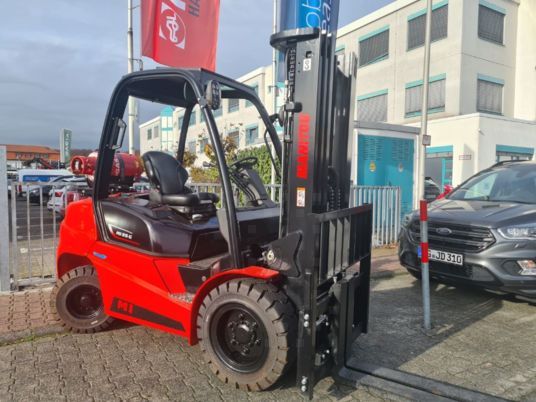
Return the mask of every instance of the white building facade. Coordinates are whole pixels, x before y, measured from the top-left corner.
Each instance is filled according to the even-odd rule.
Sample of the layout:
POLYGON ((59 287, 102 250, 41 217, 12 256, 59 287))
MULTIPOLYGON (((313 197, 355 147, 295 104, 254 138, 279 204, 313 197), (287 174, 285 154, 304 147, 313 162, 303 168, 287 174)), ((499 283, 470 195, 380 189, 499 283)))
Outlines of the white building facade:
MULTIPOLYGON (((432 137, 432 145, 427 152, 427 174, 440 184, 459 184, 473 174, 501 160, 532 158, 536 142, 536 0, 442 0, 433 2, 429 114, 429 133, 432 137)), ((358 56, 357 95, 357 120, 416 126, 420 126, 424 43, 425 1, 399 0, 339 30, 337 49, 339 53, 355 52, 358 56)))

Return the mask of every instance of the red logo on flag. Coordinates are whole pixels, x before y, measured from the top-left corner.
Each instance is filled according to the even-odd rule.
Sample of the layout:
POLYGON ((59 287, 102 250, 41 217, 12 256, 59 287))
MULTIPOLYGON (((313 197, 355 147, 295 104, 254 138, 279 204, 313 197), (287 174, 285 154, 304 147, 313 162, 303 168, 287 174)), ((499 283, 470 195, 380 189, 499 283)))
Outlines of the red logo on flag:
POLYGON ((214 71, 215 67, 219 13, 219 0, 143 0, 141 4, 142 40, 142 55, 152 58, 159 63, 174 67, 193 68, 204 68, 214 71))

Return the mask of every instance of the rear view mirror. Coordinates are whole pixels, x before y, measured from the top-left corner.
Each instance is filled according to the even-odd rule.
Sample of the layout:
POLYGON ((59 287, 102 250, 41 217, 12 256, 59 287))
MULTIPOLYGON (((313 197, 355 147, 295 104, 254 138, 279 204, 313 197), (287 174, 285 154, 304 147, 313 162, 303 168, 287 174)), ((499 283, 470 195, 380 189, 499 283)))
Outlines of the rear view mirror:
POLYGON ((211 80, 207 82, 207 84, 205 93, 205 97, 209 106, 214 110, 220 109, 221 105, 221 87, 218 81, 211 80))
POLYGON ((126 130, 127 125, 126 124, 121 118, 117 117, 114 120, 114 124, 111 144, 110 148, 116 150, 121 148, 122 146, 126 130))

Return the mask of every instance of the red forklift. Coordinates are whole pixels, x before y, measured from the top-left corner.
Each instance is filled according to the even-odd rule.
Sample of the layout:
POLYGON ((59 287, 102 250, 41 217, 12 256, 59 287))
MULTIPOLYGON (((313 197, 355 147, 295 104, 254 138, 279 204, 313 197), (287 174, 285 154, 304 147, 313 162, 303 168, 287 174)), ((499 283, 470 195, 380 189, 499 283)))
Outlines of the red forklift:
MULTIPOLYGON (((279 32, 271 37, 271 44, 285 54, 287 86, 286 101, 280 113, 270 117, 251 87, 206 70, 160 69, 129 74, 120 81, 113 92, 104 123, 94 175, 93 198, 70 204, 61 226, 57 262, 57 284, 52 294, 53 304, 66 329, 86 333, 107 329, 115 318, 158 329, 185 337, 192 346, 199 343, 207 364, 221 381, 249 391, 266 390, 294 366, 297 385, 303 394, 312 398, 315 382, 327 375, 333 375, 349 384, 364 384, 392 391, 414 400, 437 400, 438 395, 460 395, 458 390, 437 382, 374 367, 361 367, 351 357, 351 344, 368 329, 372 206, 349 207, 356 59, 335 57, 335 37, 314 28, 279 32), (123 172, 112 174, 115 153, 121 148, 126 126, 122 119, 129 96, 185 109, 176 156, 152 150, 141 156, 151 187, 149 195, 117 191, 129 187, 132 176, 123 172), (273 149, 272 162, 281 178, 281 202, 271 200, 255 168, 258 161, 252 157, 227 163, 214 115, 225 98, 247 100, 255 107, 265 127, 264 140, 273 149), (187 185, 188 173, 182 165, 190 119, 194 107, 200 108, 214 153, 222 189, 221 200, 217 194, 192 191, 187 185), (246 205, 237 205, 232 186, 242 191, 246 205), (273 125, 276 119, 284 127, 282 144, 273 125)), ((471 394, 464 400, 483 400, 471 394)))
POLYGON ((355 63, 348 75, 335 62, 333 42, 316 28, 275 34, 271 43, 286 53, 289 86, 288 98, 280 115, 270 117, 252 88, 223 76, 204 70, 160 69, 129 74, 120 81, 113 92, 105 120, 94 175, 93 198, 70 204, 61 227, 57 263, 57 284, 53 292, 54 306, 65 327, 76 332, 94 332, 108 328, 115 318, 155 328, 186 337, 192 346, 199 342, 208 365, 221 380, 247 390, 262 390, 271 386, 297 361, 298 385, 303 392, 311 394, 316 379, 329 372, 334 365, 341 365, 352 341, 367 329, 371 238, 371 206, 348 208, 350 185, 350 139, 355 63), (111 174, 115 154, 121 148, 126 126, 122 119, 129 96, 185 109, 177 155, 152 151, 141 156, 152 190, 146 195, 116 192, 117 186, 132 176, 111 174), (227 163, 213 112, 221 107, 222 99, 245 99, 253 104, 266 128, 264 137, 274 150, 272 160, 282 179, 282 202, 271 200, 255 168, 257 160, 252 157, 227 163), (222 189, 222 200, 214 193, 194 192, 187 187, 188 173, 182 165, 191 113, 195 106, 200 108, 215 155, 222 189), (245 206, 236 205, 232 185, 242 190, 246 200, 245 206), (273 124, 276 118, 285 126, 282 145, 273 124))

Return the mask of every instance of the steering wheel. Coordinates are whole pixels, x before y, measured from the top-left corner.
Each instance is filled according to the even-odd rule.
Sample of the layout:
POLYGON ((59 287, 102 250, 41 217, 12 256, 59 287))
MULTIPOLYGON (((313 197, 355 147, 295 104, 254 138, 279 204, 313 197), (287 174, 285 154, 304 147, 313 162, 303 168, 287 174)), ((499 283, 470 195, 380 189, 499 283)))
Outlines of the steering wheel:
POLYGON ((233 168, 237 170, 239 170, 251 168, 256 165, 257 165, 258 161, 258 158, 254 156, 250 156, 246 157, 236 161, 229 165, 229 168, 233 168))

